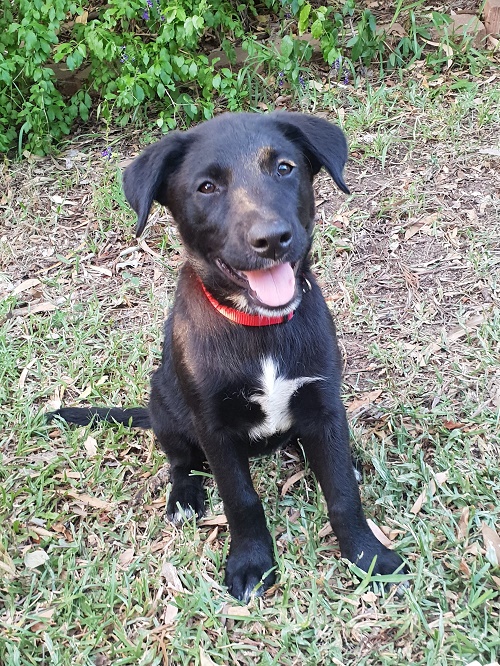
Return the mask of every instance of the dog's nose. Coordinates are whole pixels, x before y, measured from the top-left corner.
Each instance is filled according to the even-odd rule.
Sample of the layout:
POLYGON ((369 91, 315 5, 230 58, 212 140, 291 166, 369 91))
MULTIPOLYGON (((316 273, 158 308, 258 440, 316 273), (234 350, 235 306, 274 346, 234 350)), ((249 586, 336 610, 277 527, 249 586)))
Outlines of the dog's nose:
POLYGON ((282 257, 291 244, 292 238, 292 234, 289 224, 283 221, 279 221, 272 223, 258 223, 253 225, 249 232, 248 237, 249 242, 253 249, 261 256, 265 258, 278 259, 282 257))

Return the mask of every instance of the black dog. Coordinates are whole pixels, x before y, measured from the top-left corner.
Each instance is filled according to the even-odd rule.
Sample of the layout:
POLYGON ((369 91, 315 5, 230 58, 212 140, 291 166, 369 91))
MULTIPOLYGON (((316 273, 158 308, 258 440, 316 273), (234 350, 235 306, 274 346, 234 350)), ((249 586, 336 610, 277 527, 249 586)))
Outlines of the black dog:
POLYGON ((367 571, 375 558, 374 573, 389 574, 402 567, 402 559, 376 540, 365 520, 351 460, 348 426, 340 395, 340 359, 333 320, 308 265, 315 213, 312 178, 324 166, 342 191, 349 193, 342 176, 348 153, 343 131, 323 119, 302 114, 280 112, 267 115, 225 114, 185 132, 175 131, 145 150, 124 173, 125 195, 138 216, 137 236, 143 231, 153 200, 167 206, 173 214, 189 256, 181 271, 174 306, 166 323, 162 365, 153 376, 149 409, 61 409, 54 413, 67 421, 87 425, 94 417, 153 429, 170 462, 172 487, 167 506, 169 520, 204 514, 203 476, 190 474, 208 461, 224 503, 232 538, 225 579, 230 592, 239 599, 246 601, 260 584, 260 593, 274 582, 273 546, 261 503, 253 487, 249 469, 249 456, 263 454, 298 437, 323 490, 332 527, 338 538, 342 555, 367 571))

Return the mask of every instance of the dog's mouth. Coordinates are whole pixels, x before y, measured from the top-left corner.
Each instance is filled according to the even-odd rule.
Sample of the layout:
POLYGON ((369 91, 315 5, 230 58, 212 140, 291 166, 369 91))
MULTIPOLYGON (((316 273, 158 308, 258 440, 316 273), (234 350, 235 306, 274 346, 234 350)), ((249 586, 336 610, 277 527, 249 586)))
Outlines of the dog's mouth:
POLYGON ((276 264, 264 269, 247 271, 237 271, 218 258, 216 262, 220 270, 235 283, 248 291, 251 297, 259 303, 270 308, 282 308, 286 306, 295 298, 296 286, 296 276, 295 271, 296 265, 288 262, 276 264))

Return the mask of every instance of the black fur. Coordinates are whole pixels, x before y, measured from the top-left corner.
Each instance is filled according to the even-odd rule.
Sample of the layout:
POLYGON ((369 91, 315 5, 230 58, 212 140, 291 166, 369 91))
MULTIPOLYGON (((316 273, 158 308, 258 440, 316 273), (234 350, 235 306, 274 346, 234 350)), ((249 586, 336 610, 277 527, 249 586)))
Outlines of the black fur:
POLYGON ((153 376, 148 410, 86 409, 62 409, 54 414, 83 425, 96 417, 153 429, 170 462, 172 487, 166 511, 171 520, 193 511, 200 517, 205 510, 201 475, 193 475, 207 460, 216 480, 230 526, 231 542, 225 580, 231 594, 246 601, 256 586, 265 589, 275 581, 272 543, 261 503, 253 487, 248 459, 298 438, 324 492, 331 524, 338 538, 342 555, 367 571, 375 557, 374 573, 388 574, 403 566, 400 556, 384 547, 373 535, 365 519, 351 461, 348 426, 340 396, 341 362, 332 318, 308 265, 314 218, 313 177, 324 166, 342 191, 349 192, 342 176, 348 148, 342 130, 322 119, 295 113, 225 114, 185 132, 173 132, 144 151, 124 173, 124 192, 138 216, 137 235, 143 231, 153 199, 170 207, 189 255, 179 277, 174 307, 166 323, 162 364, 153 376), (298 386, 289 401, 289 426, 259 437, 249 431, 263 424, 266 414, 260 400, 265 394, 261 380, 265 358, 274 360, 280 378, 315 378, 298 386), (290 302, 270 306, 251 290, 242 271, 261 270, 287 262, 295 269, 295 291, 290 302), (222 304, 252 313, 267 316, 295 312, 288 323, 257 327, 234 324, 215 310, 203 292, 201 283, 222 304))

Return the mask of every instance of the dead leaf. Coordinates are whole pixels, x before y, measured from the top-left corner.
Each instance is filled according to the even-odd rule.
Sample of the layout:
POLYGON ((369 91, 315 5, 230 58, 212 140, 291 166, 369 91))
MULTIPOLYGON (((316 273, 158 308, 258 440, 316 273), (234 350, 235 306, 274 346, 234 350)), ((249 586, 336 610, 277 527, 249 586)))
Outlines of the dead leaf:
POLYGON ((459 565, 459 570, 463 573, 466 578, 470 578, 471 574, 470 568, 465 560, 466 559, 462 559, 459 565))
POLYGON ((425 367, 431 355, 443 348, 447 345, 472 332, 472 331, 486 320, 486 315, 482 313, 471 317, 463 324, 465 325, 455 327, 448 332, 444 332, 440 339, 435 342, 431 343, 420 352, 414 354, 420 367, 425 367))
POLYGON ((96 456, 97 452, 97 443, 96 439, 89 435, 84 442, 83 445, 86 451, 87 456, 88 458, 92 458, 96 456))
POLYGON ((92 387, 89 383, 89 385, 87 385, 79 395, 78 398, 79 401, 86 399, 90 394, 92 391, 92 387))
POLYGON ((461 517, 460 517, 457 529, 457 540, 464 540, 468 533, 468 526, 470 510, 468 506, 464 506, 462 510, 461 517))
POLYGON ((437 473, 434 476, 436 484, 439 486, 441 486, 447 481, 449 476, 449 472, 448 471, 445 471, 437 473))
POLYGON ((332 527, 330 523, 327 523, 318 533, 318 538, 323 538, 328 535, 332 533, 333 531, 332 527))
POLYGON ((111 511, 113 508, 113 504, 109 502, 93 497, 85 493, 80 494, 72 490, 68 490, 65 494, 73 499, 78 502, 95 508, 100 509, 107 511, 111 511))
POLYGON ((29 371, 29 369, 35 365, 37 359, 35 358, 30 361, 25 367, 22 371, 19 380, 18 385, 19 383, 19 388, 23 388, 29 371))
POLYGON ((220 514, 222 515, 210 517, 202 519, 198 524, 200 526, 212 526, 216 525, 219 526, 223 525, 227 525, 227 519, 225 514, 220 514))
POLYGON ((89 271, 94 272, 110 277, 113 275, 111 270, 102 266, 93 265, 89 265, 87 268, 89 271))
POLYGON ((486 550, 486 557, 491 564, 496 567, 500 566, 500 538, 494 529, 488 526, 486 523, 482 522, 481 525, 482 534, 486 550))
POLYGON ((361 597, 365 602, 369 603, 373 603, 377 601, 378 597, 373 591, 369 591, 361 595, 361 597))
POLYGON ((58 308, 54 304, 47 302, 42 302, 44 303, 39 303, 16 309, 12 310, 12 316, 23 316, 37 314, 39 313, 55 311, 58 308))
POLYGON ((466 335, 471 332, 480 325, 486 320, 485 314, 481 314, 475 315, 471 317, 465 322, 463 326, 458 326, 451 329, 450 330, 447 335, 447 342, 453 342, 466 335))
POLYGON ((419 513, 427 496, 427 485, 426 487, 421 493, 410 510, 410 512, 416 515, 419 513))
POLYGON ((139 243, 140 247, 147 253, 156 258, 162 259, 162 255, 152 250, 147 244, 145 240, 141 240, 139 243))
POLYGON ((281 493, 281 497, 285 496, 288 491, 294 484, 305 476, 305 470, 301 470, 287 479, 282 488, 281 493))
POLYGON ((48 555, 43 549, 38 549, 36 550, 31 550, 27 552, 24 558, 24 562, 27 569, 35 569, 41 566, 50 559, 48 555))
POLYGON ((173 624, 176 617, 178 613, 178 608, 172 604, 168 603, 165 607, 162 617, 163 624, 167 626, 173 624))
POLYGON ((492 575, 492 578, 493 580, 496 584, 499 589, 500 589, 500 578, 492 575))
POLYGON ((42 283, 37 278, 32 278, 23 281, 18 285, 14 289, 11 293, 12 295, 16 295, 32 288, 42 283))
POLYGON ((218 535, 218 527, 216 526, 210 533, 206 539, 204 544, 209 544, 213 543, 216 539, 218 535))
POLYGON ((406 229, 404 237, 405 241, 410 239, 420 231, 421 231, 424 226, 431 227, 439 218, 439 213, 434 213, 421 219, 406 229))
POLYGON ((363 394, 360 398, 352 400, 347 407, 347 413, 352 413, 356 411, 360 408, 374 403, 377 398, 381 395, 383 391, 381 389, 377 389, 363 394))
POLYGON ((500 156, 500 149, 496 148, 486 148, 484 149, 480 149, 479 152, 480 154, 484 154, 496 156, 500 156))
POLYGON ((200 666, 218 666, 205 652, 201 646, 200 649, 200 666))
POLYGON ((378 541, 388 548, 392 548, 393 545, 390 539, 384 533, 371 519, 367 519, 368 526, 378 541))
POLYGON ((119 565, 121 569, 127 569, 133 560, 134 556, 134 548, 130 548, 121 552, 118 559, 119 565))
POLYGON ((251 612, 247 606, 235 606, 228 604, 224 604, 221 611, 221 614, 233 617, 247 617, 251 616, 251 612))
POLYGON ((38 535, 43 537, 50 538, 54 537, 57 535, 55 533, 48 530, 42 527, 34 525, 30 525, 29 528, 30 532, 33 532, 38 535))
POLYGON ((0 576, 9 578, 14 577, 16 573, 16 569, 13 561, 2 544, 0 542, 0 576))
POLYGON ((177 573, 177 570, 175 566, 168 562, 164 562, 161 569, 160 575, 164 578, 166 582, 168 587, 176 591, 181 592, 183 591, 183 586, 177 573))
POLYGON ((467 546, 467 547, 464 552, 464 554, 471 554, 471 555, 475 556, 479 555, 482 549, 480 547, 477 541, 476 541, 467 546))
POLYGON ((85 10, 83 10, 81 15, 78 15, 75 19, 75 23, 83 24, 83 25, 87 24, 89 11, 85 10))
POLYGON ((447 420, 443 420, 442 424, 445 429, 450 430, 461 429, 467 426, 469 424, 447 420))

